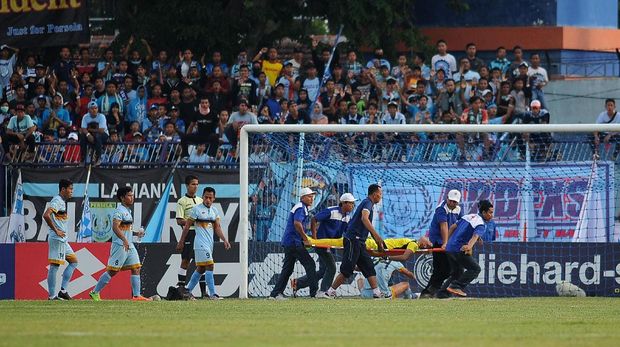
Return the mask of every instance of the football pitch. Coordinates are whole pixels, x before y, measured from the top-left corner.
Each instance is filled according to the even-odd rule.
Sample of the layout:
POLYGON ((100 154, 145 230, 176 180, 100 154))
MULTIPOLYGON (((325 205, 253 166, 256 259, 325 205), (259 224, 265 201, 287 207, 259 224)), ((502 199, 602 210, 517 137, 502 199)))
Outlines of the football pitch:
POLYGON ((269 301, 264 299, 179 302, 81 301, 60 302, 36 301, 0 301, 0 346, 185 346, 190 345, 213 346, 400 346, 433 345, 450 346, 618 346, 620 342, 620 300, 612 298, 519 298, 515 299, 463 299, 431 300, 293 299, 285 301, 269 301))

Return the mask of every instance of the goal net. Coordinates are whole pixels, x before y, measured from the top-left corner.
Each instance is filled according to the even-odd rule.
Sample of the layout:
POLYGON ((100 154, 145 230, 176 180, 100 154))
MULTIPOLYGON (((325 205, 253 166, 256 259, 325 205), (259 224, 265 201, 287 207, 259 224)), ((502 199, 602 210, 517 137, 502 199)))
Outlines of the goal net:
MULTIPOLYGON (((436 206, 446 199, 448 190, 457 189, 462 193, 461 206, 465 214, 477 213, 477 202, 486 198, 494 204, 494 219, 487 224, 483 244, 475 247, 474 256, 483 270, 468 290, 475 296, 555 295, 557 284, 567 282, 595 293, 613 290, 614 281, 620 274, 618 249, 606 248, 620 241, 620 230, 616 229, 616 161, 620 146, 612 142, 594 143, 594 131, 607 132, 620 128, 583 125, 435 125, 269 126, 244 126, 241 133, 241 212, 240 219, 242 276, 241 297, 266 297, 273 288, 282 267, 283 251, 280 243, 292 206, 299 201, 298 191, 306 186, 317 192, 311 215, 329 206, 338 205, 340 194, 351 193, 359 200, 364 199, 369 184, 378 183, 383 187, 383 200, 375 206, 373 224, 383 238, 418 238, 427 235, 436 206)), ((432 254, 420 253, 404 265, 416 275, 415 281, 394 274, 393 283, 409 280, 413 292, 420 292, 426 285, 432 271, 432 254)), ((341 296, 355 296, 360 294, 357 281, 362 274, 356 274, 338 290, 341 296)), ((291 278, 302 277, 305 272, 298 262, 291 278)), ((342 251, 335 249, 333 253, 339 266, 342 251)), ((290 284, 284 294, 292 294, 290 284)), ((299 295, 309 295, 306 288, 299 295)), ((318 259, 311 248, 309 254, 318 259)))

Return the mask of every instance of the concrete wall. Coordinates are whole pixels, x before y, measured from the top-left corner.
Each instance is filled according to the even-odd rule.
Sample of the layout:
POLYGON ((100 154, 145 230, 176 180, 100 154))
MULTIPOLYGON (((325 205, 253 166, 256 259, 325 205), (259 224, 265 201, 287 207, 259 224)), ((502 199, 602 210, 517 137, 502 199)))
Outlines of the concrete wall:
POLYGON ((548 108, 551 114, 551 123, 594 123, 599 113, 605 110, 604 101, 607 98, 614 98, 620 110, 620 78, 603 78, 599 79, 564 80, 552 81, 545 87, 545 96, 548 108))

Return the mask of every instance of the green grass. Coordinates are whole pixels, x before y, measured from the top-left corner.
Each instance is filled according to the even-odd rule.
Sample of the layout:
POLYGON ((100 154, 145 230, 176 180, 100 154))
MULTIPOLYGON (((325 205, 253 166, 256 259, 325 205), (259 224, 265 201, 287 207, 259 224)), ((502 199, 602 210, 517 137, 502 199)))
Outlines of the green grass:
POLYGON ((620 300, 611 298, 524 298, 516 299, 385 300, 381 301, 353 299, 321 300, 298 299, 285 301, 251 300, 237 300, 181 302, 78 301, 66 302, 26 301, 0 301, 0 346, 186 346, 190 345, 215 346, 411 346, 419 345, 472 346, 616 346, 620 345, 620 300))

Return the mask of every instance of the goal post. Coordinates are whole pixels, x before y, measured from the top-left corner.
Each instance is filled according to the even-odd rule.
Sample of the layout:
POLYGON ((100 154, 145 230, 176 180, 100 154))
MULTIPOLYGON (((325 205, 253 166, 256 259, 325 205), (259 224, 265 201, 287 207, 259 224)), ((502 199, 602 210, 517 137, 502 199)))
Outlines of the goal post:
MULTIPOLYGON (((480 180, 492 181, 497 174, 500 180, 512 170, 514 175, 521 175, 520 184, 527 188, 520 198, 518 215, 526 224, 520 223, 518 227, 524 234, 514 241, 526 241, 529 217, 525 215, 535 215, 533 200, 541 183, 531 182, 541 175, 552 175, 556 165, 564 170, 564 179, 569 180, 573 172, 584 178, 577 189, 588 190, 576 200, 592 198, 591 193, 601 194, 604 189, 614 189, 597 181, 603 174, 599 163, 607 163, 604 169, 610 171, 611 179, 606 184, 613 184, 615 153, 601 153, 591 142, 593 133, 620 133, 620 124, 555 124, 449 125, 445 124, 415 125, 331 125, 246 125, 241 128, 239 149, 240 167, 240 208, 238 240, 240 247, 239 259, 241 276, 239 298, 258 296, 249 292, 250 240, 252 229, 251 223, 250 200, 258 183, 250 173, 259 165, 252 163, 250 151, 255 137, 261 137, 261 148, 280 147, 276 159, 273 153, 258 153, 261 160, 268 163, 286 161, 291 165, 313 155, 312 150, 297 151, 293 148, 299 145, 300 134, 316 134, 314 149, 333 143, 354 152, 350 161, 356 165, 363 162, 371 166, 381 165, 382 170, 391 170, 398 163, 423 161, 426 169, 414 168, 417 175, 432 176, 436 173, 443 180, 450 171, 459 172, 454 179, 480 173, 480 180), (534 137, 524 138, 523 134, 544 134, 561 137, 570 142, 574 133, 578 139, 577 153, 569 153, 572 149, 556 146, 554 152, 547 147, 543 158, 534 159, 533 150, 540 150, 531 144, 534 137), (375 152, 363 153, 361 148, 371 148, 364 144, 343 140, 346 134, 399 134, 408 140, 396 140, 386 137, 375 152), (426 137, 435 134, 450 134, 448 141, 457 155, 451 158, 441 158, 443 168, 433 167, 440 160, 431 152, 440 144, 430 145, 426 137), (493 135, 492 159, 487 158, 486 137, 493 135), (386 154, 386 148, 397 143, 403 146, 401 151, 386 154), (425 143, 424 154, 411 154, 411 148, 415 148, 420 143, 425 143), (465 146, 475 154, 465 156, 465 146), (277 136, 284 133, 288 134, 287 140, 277 136), (426 134, 423 139, 415 134, 426 134), (578 161, 579 170, 573 168, 578 161), (519 145, 523 149, 519 155, 519 145)), ((579 207, 577 224, 587 231, 586 207, 584 201, 575 201, 579 207)), ((444 192, 444 181, 432 182, 435 177, 424 177, 411 181, 406 184, 437 184, 437 190, 444 192)), ((426 207, 438 203, 438 194, 428 194, 423 197, 426 207)), ((283 194, 292 194, 294 188, 301 185, 300 179, 293 179, 283 194)), ((615 196, 607 199, 612 203, 605 208, 611 208, 611 217, 603 222, 613 224, 615 196)), ((332 165, 337 172, 339 163, 316 160, 316 165, 332 165)), ((410 179, 406 177, 406 168, 398 168, 404 182, 410 179)), ((383 175, 370 174, 369 178, 380 182, 383 175)), ((600 151, 611 151, 601 139, 600 151)), ((607 240, 590 240, 594 242, 612 242, 610 234, 607 240)), ((357 199, 363 199, 362 194, 357 194, 357 199)), ((405 210, 403 214, 416 212, 405 210)), ((311 142, 306 138, 306 147, 311 142)))

